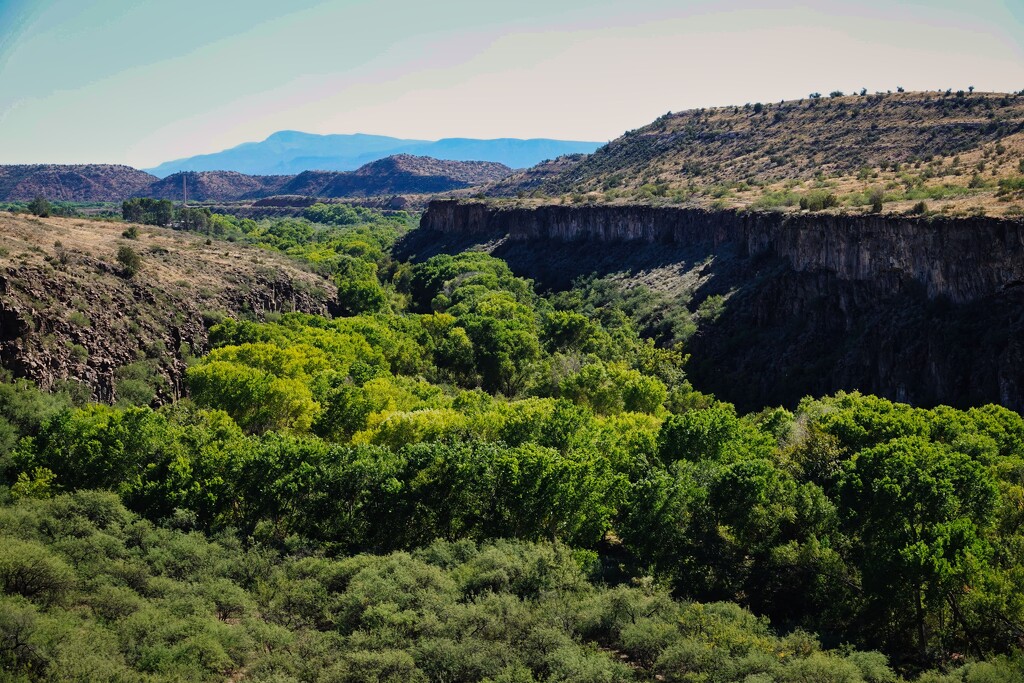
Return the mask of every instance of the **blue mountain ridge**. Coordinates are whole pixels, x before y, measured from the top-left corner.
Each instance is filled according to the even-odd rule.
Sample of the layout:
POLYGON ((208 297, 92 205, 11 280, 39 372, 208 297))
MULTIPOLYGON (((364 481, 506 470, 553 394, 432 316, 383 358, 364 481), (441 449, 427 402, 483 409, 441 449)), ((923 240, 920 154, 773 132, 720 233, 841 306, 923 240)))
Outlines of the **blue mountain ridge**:
POLYGON ((495 161, 514 168, 526 168, 545 160, 568 154, 591 153, 605 143, 546 139, 527 139, 505 138, 488 140, 465 138, 447 138, 435 141, 407 139, 365 134, 339 134, 323 135, 292 131, 278 131, 260 142, 247 142, 226 150, 166 162, 145 171, 162 178, 180 171, 228 170, 255 175, 291 175, 310 170, 350 171, 370 162, 396 154, 409 154, 453 161, 495 161))

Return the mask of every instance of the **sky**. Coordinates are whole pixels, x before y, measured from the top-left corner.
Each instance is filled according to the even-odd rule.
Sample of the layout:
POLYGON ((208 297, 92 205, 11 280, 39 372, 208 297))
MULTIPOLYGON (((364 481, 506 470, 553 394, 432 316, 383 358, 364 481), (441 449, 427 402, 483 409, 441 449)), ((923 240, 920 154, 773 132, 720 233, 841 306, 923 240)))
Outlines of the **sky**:
POLYGON ((369 133, 416 139, 530 137, 608 141, 669 111, 805 97, 809 92, 946 89, 973 86, 984 91, 1024 90, 1024 0, 633 0, 437 0, 429 1, 389 0, 0 0, 0 163, 123 163, 140 167, 262 139, 280 129, 318 133, 369 133))

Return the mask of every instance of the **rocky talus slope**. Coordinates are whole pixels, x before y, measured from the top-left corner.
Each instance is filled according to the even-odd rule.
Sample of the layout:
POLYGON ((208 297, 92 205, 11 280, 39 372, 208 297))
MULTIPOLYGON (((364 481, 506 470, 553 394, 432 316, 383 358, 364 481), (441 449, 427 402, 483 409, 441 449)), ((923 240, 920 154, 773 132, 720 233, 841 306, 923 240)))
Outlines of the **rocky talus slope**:
POLYGON ((1024 215, 1024 94, 963 92, 904 92, 805 98, 800 100, 705 108, 669 113, 614 140, 589 155, 542 165, 506 178, 483 191, 487 196, 571 196, 577 202, 670 204, 680 206, 797 210, 800 199, 814 193, 831 196, 846 212, 877 212, 876 199, 888 210, 906 212, 923 200, 929 209, 953 216, 981 213, 1004 216, 1024 215))

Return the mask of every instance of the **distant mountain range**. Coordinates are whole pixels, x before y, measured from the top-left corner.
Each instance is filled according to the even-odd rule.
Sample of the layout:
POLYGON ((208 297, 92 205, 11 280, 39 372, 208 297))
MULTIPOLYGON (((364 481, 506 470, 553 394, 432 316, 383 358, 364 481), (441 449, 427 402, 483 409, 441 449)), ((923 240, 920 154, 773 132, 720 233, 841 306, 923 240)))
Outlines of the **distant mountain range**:
POLYGON ((351 171, 376 160, 399 154, 431 157, 439 160, 497 162, 513 168, 527 168, 545 160, 568 154, 591 153, 603 144, 598 142, 506 138, 487 140, 464 138, 449 138, 433 141, 402 139, 385 136, 354 134, 319 135, 294 131, 280 131, 259 142, 250 142, 219 152, 170 161, 145 170, 159 178, 183 171, 202 171, 223 170, 255 175, 295 175, 308 170, 351 171))
POLYGON ((137 191, 136 195, 177 201, 182 199, 183 180, 188 186, 189 198, 198 201, 230 201, 260 198, 275 195, 296 195, 325 198, 354 198, 398 194, 425 194, 462 189, 496 181, 509 176, 514 170, 499 163, 474 161, 469 162, 449 161, 406 155, 394 155, 367 164, 354 171, 305 171, 296 175, 249 175, 231 171, 189 171, 172 174, 137 191))
POLYGON ((131 197, 150 197, 178 201, 183 199, 183 186, 187 185, 189 198, 194 201, 231 201, 263 198, 274 195, 299 195, 324 198, 365 197, 399 194, 426 194, 456 190, 498 181, 513 173, 513 169, 497 162, 479 161, 453 161, 401 154, 389 156, 366 164, 354 171, 307 171, 294 175, 252 175, 231 171, 183 171, 161 178, 127 166, 107 165, 18 165, 0 166, 0 201, 28 201, 37 196, 57 201, 88 202, 115 202, 131 197))

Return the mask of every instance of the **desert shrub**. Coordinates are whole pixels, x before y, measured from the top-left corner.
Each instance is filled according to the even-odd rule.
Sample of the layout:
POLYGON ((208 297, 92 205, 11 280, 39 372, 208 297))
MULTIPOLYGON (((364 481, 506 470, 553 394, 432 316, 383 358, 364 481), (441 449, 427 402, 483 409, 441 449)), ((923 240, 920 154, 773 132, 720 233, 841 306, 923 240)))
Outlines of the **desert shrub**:
POLYGON ((883 207, 884 191, 880 188, 872 188, 868 193, 867 199, 871 207, 871 213, 880 213, 883 207))
POLYGON ((127 245, 123 245, 119 247, 116 257, 117 262, 121 265, 123 274, 127 277, 131 278, 138 272, 142 264, 142 257, 133 249, 127 245))
POLYGON ((833 193, 822 190, 814 190, 804 195, 800 200, 800 209, 815 212, 838 206, 838 199, 833 193))

